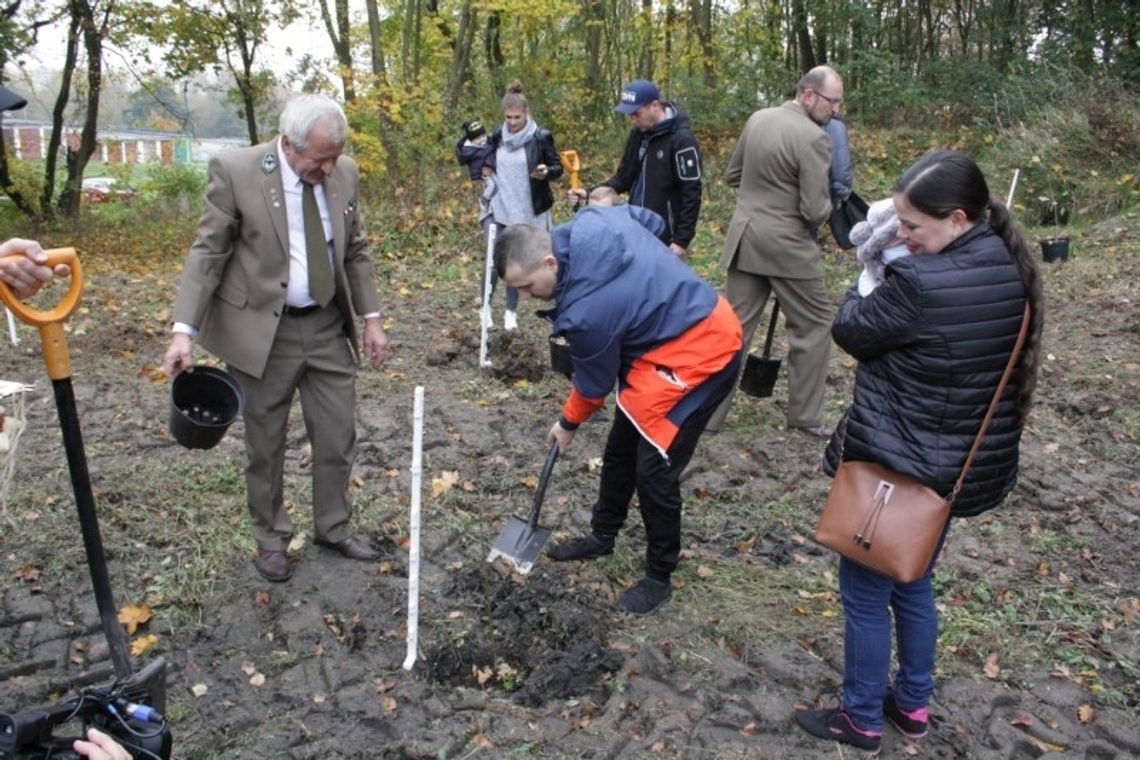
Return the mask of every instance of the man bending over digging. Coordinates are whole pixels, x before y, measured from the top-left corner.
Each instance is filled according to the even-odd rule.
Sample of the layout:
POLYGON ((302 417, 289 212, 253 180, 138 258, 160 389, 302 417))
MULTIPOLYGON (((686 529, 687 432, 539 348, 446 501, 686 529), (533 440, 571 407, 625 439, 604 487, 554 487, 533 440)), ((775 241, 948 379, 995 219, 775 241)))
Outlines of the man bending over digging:
POLYGON ((606 207, 592 205, 579 212, 573 221, 549 232, 522 225, 507 226, 495 243, 494 260, 499 276, 523 296, 556 302, 550 313, 555 333, 570 343, 574 386, 546 440, 566 452, 579 425, 602 407, 607 394, 617 386, 617 409, 605 448, 598 498, 593 507, 590 534, 553 546, 547 554, 555 561, 590 560, 611 554, 636 490, 647 535, 646 576, 618 600, 617 608, 638 615, 652 614, 671 597, 670 578, 679 561, 682 499, 679 480, 713 411, 732 387, 741 354, 742 328, 730 304, 654 236, 663 221, 650 211, 632 206, 606 207))

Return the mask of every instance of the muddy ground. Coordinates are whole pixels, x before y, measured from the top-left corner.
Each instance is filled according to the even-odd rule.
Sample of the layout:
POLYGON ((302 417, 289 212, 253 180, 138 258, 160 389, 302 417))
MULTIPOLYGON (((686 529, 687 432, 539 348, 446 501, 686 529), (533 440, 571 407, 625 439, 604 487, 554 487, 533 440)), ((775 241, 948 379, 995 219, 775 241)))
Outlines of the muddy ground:
MULTIPOLYGON (((828 484, 817 468, 822 442, 783 428, 786 375, 766 401, 741 396, 726 431, 704 439, 686 479, 685 556, 671 603, 650 619, 635 619, 613 610, 615 597, 640 577, 644 535, 635 512, 614 556, 591 564, 554 565, 545 559, 525 578, 484 560, 509 513, 526 511, 544 457, 543 438, 569 387, 549 370, 544 326, 525 309, 519 333, 492 332, 492 371, 478 368, 474 258, 451 277, 406 263, 379 265, 395 356, 381 371, 362 371, 359 387, 356 531, 385 552, 381 563, 353 563, 311 544, 304 428, 295 413, 285 477, 298 533, 291 550, 297 572, 288 584, 268 584, 255 573, 244 512, 241 422, 211 451, 183 450, 168 434, 168 388, 157 376, 178 264, 176 256, 145 265, 92 260, 84 308, 68 322, 75 389, 117 604, 150 605, 154 615, 129 638, 156 637, 136 666, 161 653, 169 662, 168 705, 177 757, 584 757, 787 758, 852 756, 848 750, 807 738, 789 720, 796 707, 832 703, 842 676, 842 611, 836 594, 835 559, 807 539, 828 484), (418 659, 412 672, 404 671, 414 386, 425 386, 423 558, 418 659)), ((1050 296, 1047 353, 1037 408, 1025 438, 1022 484, 1001 510, 954 527, 937 574, 944 624, 931 736, 915 745, 888 729, 885 755, 942 758, 1120 757, 1139 756, 1140 474, 1137 468, 1140 322, 1135 220, 1095 228, 1077 242, 1070 261, 1045 268, 1050 296)), ((51 392, 34 332, 24 329, 22 346, 3 350, 1 378, 35 383, 0 541, 0 709, 15 711, 107 679, 111 667, 92 596, 51 392)), ((542 519, 562 539, 586 529, 606 427, 605 421, 586 425, 554 472, 542 519)), ((829 418, 837 419, 849 394, 854 363, 836 350, 829 375, 829 418)), ((835 298, 856 273, 850 256, 831 262, 835 298)))

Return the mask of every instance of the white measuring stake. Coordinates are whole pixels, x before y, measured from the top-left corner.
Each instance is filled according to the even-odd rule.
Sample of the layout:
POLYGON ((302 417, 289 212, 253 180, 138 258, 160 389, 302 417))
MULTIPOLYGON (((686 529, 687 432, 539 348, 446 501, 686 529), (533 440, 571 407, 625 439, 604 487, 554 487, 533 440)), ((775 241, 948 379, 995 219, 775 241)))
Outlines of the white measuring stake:
POLYGON ((1019 169, 1015 169, 1015 170, 1005 204, 1008 210, 1012 208, 1012 202, 1020 171, 1019 169))
POLYGON ((488 224, 484 280, 484 294, 482 306, 480 313, 481 331, 480 351, 479 364, 482 369, 491 366, 491 362, 488 357, 488 318, 491 312, 493 253, 497 227, 496 223, 492 222, 488 224))
POLYGON ((411 496, 408 587, 407 654, 402 668, 411 672, 417 658, 418 644, 419 591, 422 460, 424 401, 424 387, 416 386, 414 394, 414 429, 413 452, 411 471, 411 496))

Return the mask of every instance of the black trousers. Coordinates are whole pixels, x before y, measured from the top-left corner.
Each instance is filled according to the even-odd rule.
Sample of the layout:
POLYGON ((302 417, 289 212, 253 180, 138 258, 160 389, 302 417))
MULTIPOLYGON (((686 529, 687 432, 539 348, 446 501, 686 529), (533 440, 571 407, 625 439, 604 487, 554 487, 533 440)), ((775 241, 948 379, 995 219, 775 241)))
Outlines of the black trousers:
POLYGON ((625 522, 632 496, 637 493, 647 537, 646 575, 659 580, 667 580, 678 564, 681 547, 681 518, 682 502, 680 476, 690 461, 699 440, 711 416, 732 387, 732 382, 722 382, 720 387, 684 421, 665 458, 656 447, 645 439, 621 409, 617 408, 604 451, 598 498, 592 510, 591 527, 596 536, 612 539, 617 536, 625 522))

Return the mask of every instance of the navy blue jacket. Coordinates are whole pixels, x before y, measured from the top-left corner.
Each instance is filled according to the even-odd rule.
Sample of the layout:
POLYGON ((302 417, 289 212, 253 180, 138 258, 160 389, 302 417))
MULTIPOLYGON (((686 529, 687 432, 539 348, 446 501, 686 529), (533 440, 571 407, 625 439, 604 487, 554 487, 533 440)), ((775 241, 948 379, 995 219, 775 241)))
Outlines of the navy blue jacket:
POLYGON ((684 420, 705 402, 715 390, 736 377, 741 344, 741 326, 728 302, 656 237, 663 220, 646 209, 630 205, 613 207, 589 206, 579 212, 571 223, 559 226, 552 232, 552 248, 559 267, 554 293, 555 307, 550 313, 555 334, 564 336, 572 349, 573 389, 563 409, 562 424, 571 430, 599 408, 616 383, 618 404, 645 438, 665 454, 684 420))
MULTIPOLYGON (((1027 298, 1020 275, 1003 240, 986 224, 981 222, 936 255, 911 255, 889 263, 885 282, 864 299, 852 287, 833 322, 832 335, 841 348, 859 360, 852 403, 833 436, 825 456, 824 470, 834 475, 841 451, 844 459, 872 461, 918 480, 947 496, 955 484, 1016 341, 1027 298)), ((999 505, 1016 484, 1022 423, 1017 406, 1018 375, 1015 369, 963 488, 952 509, 955 516, 974 515, 999 505)))
POLYGON ((455 151, 457 162, 468 167, 470 179, 474 181, 479 181, 483 179, 482 168, 486 166, 494 170, 496 166, 496 151, 489 141, 481 145, 470 144, 466 138, 460 138, 456 145, 455 151))

